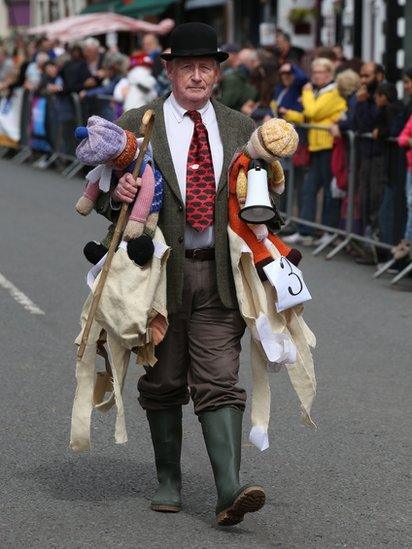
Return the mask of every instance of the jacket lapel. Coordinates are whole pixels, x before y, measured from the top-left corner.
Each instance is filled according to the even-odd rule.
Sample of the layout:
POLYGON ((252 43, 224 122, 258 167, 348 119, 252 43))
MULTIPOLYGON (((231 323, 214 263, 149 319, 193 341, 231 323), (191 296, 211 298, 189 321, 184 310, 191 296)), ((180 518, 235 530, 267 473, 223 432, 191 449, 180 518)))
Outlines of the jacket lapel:
POLYGON ((151 139, 154 153, 154 159, 162 174, 164 179, 178 199, 183 203, 183 201, 173 163, 168 143, 164 117, 163 106, 165 98, 162 98, 155 103, 155 122, 151 139))
POLYGON ((217 196, 226 186, 229 166, 236 148, 236 143, 237 135, 233 130, 227 116, 227 110, 222 108, 222 104, 217 101, 212 99, 212 103, 215 110, 218 126, 223 148, 223 161, 222 170, 217 189, 217 196))

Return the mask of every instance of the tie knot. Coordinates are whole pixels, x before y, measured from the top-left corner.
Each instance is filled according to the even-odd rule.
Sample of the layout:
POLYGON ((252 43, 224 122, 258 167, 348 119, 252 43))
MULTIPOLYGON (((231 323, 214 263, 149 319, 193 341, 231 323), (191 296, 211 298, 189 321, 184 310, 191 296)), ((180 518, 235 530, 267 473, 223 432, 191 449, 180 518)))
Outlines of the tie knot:
POLYGON ((188 115, 195 124, 199 122, 202 122, 201 114, 198 111, 194 110, 192 111, 188 111, 187 110, 186 115, 188 115))

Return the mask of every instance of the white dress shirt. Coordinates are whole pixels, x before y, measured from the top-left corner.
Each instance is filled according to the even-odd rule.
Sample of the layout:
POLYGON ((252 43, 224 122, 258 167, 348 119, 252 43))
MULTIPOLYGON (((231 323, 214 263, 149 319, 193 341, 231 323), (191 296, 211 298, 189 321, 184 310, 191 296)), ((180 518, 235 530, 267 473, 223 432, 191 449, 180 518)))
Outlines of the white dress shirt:
MULTIPOLYGON (((186 199, 186 178, 188 153, 194 129, 194 122, 184 114, 188 111, 181 107, 172 93, 164 102, 164 115, 167 138, 182 198, 184 203, 186 199)), ((221 175, 223 162, 223 148, 218 127, 216 115, 212 104, 209 100, 202 109, 198 109, 208 133, 214 171, 216 189, 221 175)), ((214 226, 212 225, 200 233, 186 223, 185 234, 185 248, 189 249, 213 247, 214 243, 214 226)))

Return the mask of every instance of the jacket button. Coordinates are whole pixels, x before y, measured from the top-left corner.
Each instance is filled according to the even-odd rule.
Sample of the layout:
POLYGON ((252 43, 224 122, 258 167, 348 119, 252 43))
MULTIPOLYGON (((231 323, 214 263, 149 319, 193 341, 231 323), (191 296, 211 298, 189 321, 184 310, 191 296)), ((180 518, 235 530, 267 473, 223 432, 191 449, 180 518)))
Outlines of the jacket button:
POLYGON ((180 243, 183 243, 184 239, 181 235, 178 239, 179 244, 180 243))
POLYGON ((183 206, 181 205, 179 205, 178 210, 178 211, 182 212, 180 211, 183 211, 183 206))

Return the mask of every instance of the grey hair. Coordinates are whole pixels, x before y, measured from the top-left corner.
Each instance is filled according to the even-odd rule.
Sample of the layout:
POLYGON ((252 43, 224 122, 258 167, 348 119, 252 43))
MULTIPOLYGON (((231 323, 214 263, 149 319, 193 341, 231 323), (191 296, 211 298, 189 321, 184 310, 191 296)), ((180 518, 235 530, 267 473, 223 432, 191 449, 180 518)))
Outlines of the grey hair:
POLYGON ((88 47, 90 46, 99 48, 100 47, 100 43, 96 38, 90 37, 83 41, 82 46, 84 47, 88 47))

